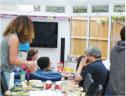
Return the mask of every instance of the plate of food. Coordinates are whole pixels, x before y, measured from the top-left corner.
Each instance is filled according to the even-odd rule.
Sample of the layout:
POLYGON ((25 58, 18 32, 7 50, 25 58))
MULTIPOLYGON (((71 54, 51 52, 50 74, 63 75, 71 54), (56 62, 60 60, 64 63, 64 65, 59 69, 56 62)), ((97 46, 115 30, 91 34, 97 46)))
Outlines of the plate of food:
POLYGON ((31 80, 29 81, 31 85, 35 87, 39 87, 43 88, 44 87, 44 83, 40 80, 31 80))

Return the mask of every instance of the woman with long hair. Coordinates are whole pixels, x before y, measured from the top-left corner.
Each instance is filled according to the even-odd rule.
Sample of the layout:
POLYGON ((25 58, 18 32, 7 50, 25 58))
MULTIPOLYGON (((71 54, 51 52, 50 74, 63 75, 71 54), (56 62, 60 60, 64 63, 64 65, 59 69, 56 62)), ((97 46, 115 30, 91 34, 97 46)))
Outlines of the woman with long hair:
POLYGON ((4 72, 6 81, 8 85, 10 80, 10 75, 13 70, 16 66, 21 66, 22 64, 30 66, 30 71, 32 72, 36 70, 36 63, 32 61, 22 60, 18 57, 18 51, 19 43, 32 42, 32 40, 34 37, 34 33, 33 24, 31 20, 26 16, 18 16, 13 20, 12 20, 8 26, 3 34, 3 39, 1 45, 1 71, 4 72))

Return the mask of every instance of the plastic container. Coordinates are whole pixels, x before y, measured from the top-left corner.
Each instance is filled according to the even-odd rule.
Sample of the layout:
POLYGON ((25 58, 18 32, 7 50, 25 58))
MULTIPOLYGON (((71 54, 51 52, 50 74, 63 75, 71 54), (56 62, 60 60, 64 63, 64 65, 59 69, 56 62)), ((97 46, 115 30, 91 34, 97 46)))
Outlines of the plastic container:
POLYGON ((47 82, 46 80, 45 89, 47 90, 52 88, 52 81, 48 80, 47 82))
POLYGON ((61 81, 57 81, 55 85, 55 90, 62 90, 62 84, 61 86, 62 82, 61 81))

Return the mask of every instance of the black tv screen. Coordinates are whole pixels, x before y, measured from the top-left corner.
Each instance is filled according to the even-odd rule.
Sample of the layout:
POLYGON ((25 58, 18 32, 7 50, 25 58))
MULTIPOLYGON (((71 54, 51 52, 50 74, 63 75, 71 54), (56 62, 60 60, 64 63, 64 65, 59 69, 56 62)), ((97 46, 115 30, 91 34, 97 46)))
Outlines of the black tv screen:
POLYGON ((35 36, 31 44, 29 45, 32 47, 38 47, 53 48, 57 48, 57 44, 58 32, 58 23, 56 22, 41 22, 35 21, 34 23, 33 21, 34 27, 35 36))

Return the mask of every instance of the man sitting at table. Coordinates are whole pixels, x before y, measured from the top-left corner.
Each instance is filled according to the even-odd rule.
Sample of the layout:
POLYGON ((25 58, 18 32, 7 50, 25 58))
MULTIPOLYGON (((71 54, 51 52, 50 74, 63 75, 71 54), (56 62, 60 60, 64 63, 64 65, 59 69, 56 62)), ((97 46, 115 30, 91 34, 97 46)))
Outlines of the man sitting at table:
POLYGON ((84 79, 87 73, 90 73, 91 74, 94 81, 95 82, 91 85, 93 86, 92 90, 89 91, 91 92, 87 94, 89 95, 93 95, 95 92, 95 90, 99 84, 103 84, 101 85, 104 86, 105 81, 107 77, 107 74, 108 72, 106 68, 102 62, 101 57, 101 51, 97 48, 93 47, 88 49, 85 51, 86 56, 82 59, 77 70, 77 76, 75 77, 75 81, 81 82, 80 81, 82 82, 80 84, 83 88, 82 84, 84 81, 84 79), (84 71, 83 69, 82 71, 83 67, 85 67, 84 71), (87 62, 87 59, 89 63, 85 63, 87 62))
POLYGON ((52 71, 50 67, 51 65, 50 66, 50 61, 49 57, 40 57, 37 61, 37 65, 41 68, 34 73, 31 73, 30 75, 30 79, 34 79, 46 81, 46 80, 57 81, 61 80, 62 76, 60 73, 52 71))

